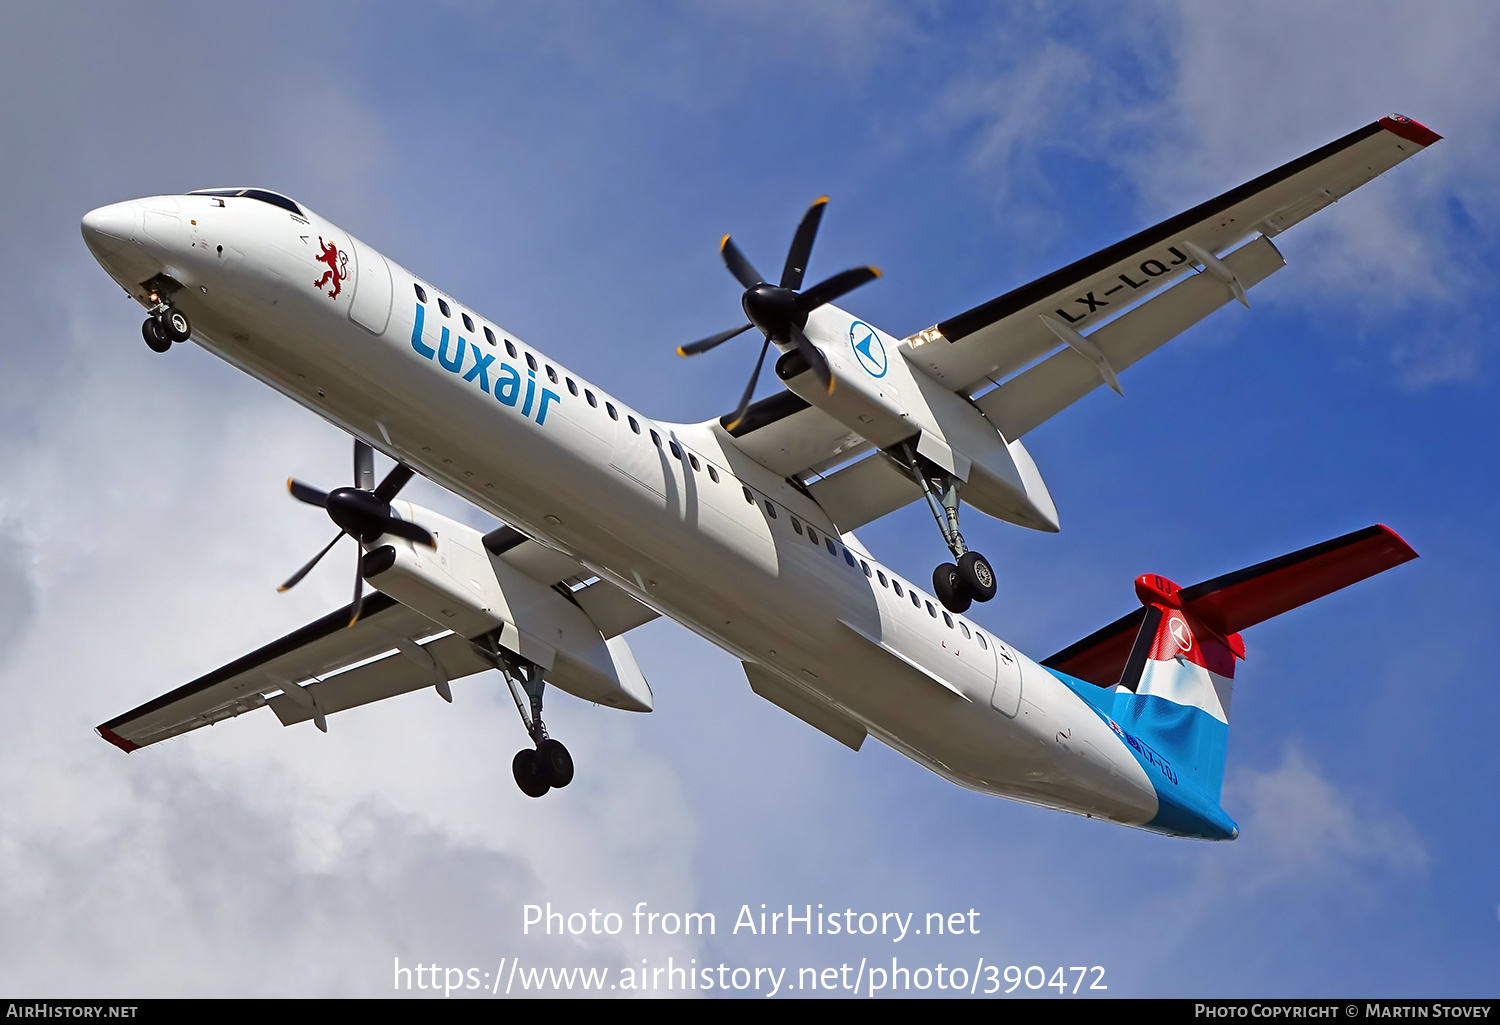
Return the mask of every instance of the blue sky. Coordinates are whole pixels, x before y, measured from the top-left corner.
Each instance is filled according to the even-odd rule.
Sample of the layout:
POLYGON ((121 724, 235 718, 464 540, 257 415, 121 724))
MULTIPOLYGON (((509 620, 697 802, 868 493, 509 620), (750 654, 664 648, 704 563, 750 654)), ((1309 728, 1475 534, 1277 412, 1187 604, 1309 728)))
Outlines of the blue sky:
MULTIPOLYGON (((0 356, 0 619, 0 993, 384 995, 392 959, 481 967, 518 954, 533 963, 621 965, 645 957, 796 967, 899 955, 905 964, 1104 965, 1111 995, 1493 995, 1500 931, 1491 655, 1497 566, 1494 353, 1486 310, 1495 302, 1500 17, 1483 4, 1261 4, 1246 12, 1167 2, 1129 6, 910 4, 548 4, 215 8, 194 5, 21 11, 0 46, 5 146, 3 266, 15 295, 0 356), (1250 632, 1232 722, 1224 804, 1244 833, 1233 845, 1177 842, 964 792, 874 742, 854 755, 750 693, 736 662, 671 623, 630 635, 658 708, 637 718, 557 698, 548 709, 581 766, 577 785, 537 803, 516 794, 507 767, 522 734, 497 680, 455 685, 455 706, 415 696, 337 718, 328 737, 251 717, 125 758, 92 735, 92 726, 345 602, 346 573, 329 567, 287 597, 273 586, 327 538, 327 524, 284 498, 282 479, 342 480, 349 450, 342 434, 196 349, 158 357, 139 343, 138 314, 93 263, 77 234, 83 211, 122 198, 225 184, 260 184, 292 195, 583 374, 662 419, 704 420, 730 408, 754 359, 747 344, 680 361, 672 348, 737 322, 739 292, 714 251, 726 231, 763 267, 778 262, 808 201, 833 196, 809 274, 870 262, 886 271, 846 306, 898 336, 929 326, 1396 110, 1425 122, 1446 140, 1277 239, 1288 268, 1124 376, 1125 398, 1101 390, 1025 439, 1057 500, 1064 532, 1046 536, 971 517, 965 531, 1001 573, 1001 593, 978 620, 1040 658, 1130 609, 1134 576, 1157 571, 1186 584, 1370 524, 1389 523, 1423 559, 1250 632), (741 903, 913 912, 980 910, 982 935, 888 942, 724 936, 741 903), (713 910, 721 933, 710 940, 522 937, 520 906, 548 900, 564 908, 713 910)), ((919 580, 943 551, 925 511, 913 507, 861 531, 865 544, 919 580)), ((486 523, 427 485, 412 497, 486 523)))

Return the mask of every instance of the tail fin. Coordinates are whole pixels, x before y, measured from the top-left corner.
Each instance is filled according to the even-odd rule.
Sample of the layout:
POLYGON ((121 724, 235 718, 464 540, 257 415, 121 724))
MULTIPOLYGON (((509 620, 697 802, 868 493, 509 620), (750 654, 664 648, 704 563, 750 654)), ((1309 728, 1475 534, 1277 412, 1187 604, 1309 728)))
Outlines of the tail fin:
POLYGON ((1170 790, 1158 789, 1162 802, 1161 827, 1177 833, 1210 810, 1218 813, 1236 660, 1246 657, 1240 631, 1417 557, 1416 553, 1390 529, 1378 525, 1185 588, 1159 575, 1142 575, 1134 585, 1143 607, 1044 661, 1045 667, 1106 689, 1074 688, 1102 711, 1148 769, 1173 784, 1170 790), (1175 792, 1184 786, 1192 789, 1203 802, 1175 792))

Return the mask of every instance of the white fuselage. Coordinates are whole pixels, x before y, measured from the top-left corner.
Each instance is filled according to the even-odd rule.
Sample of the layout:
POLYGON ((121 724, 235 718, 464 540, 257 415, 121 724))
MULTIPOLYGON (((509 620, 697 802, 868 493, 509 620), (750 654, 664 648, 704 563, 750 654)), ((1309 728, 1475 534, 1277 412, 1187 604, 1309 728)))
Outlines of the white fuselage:
POLYGON ((257 199, 176 195, 119 204, 89 214, 84 233, 100 262, 131 294, 145 301, 143 282, 162 272, 184 286, 171 300, 191 318, 197 343, 493 515, 571 555, 598 575, 790 687, 816 694, 876 736, 954 782, 991 793, 1134 825, 1157 815, 1157 795, 1143 768, 1095 712, 1051 673, 894 574, 837 530, 811 498, 743 453, 717 424, 666 424, 642 415, 308 211, 304 218, 257 199), (349 262, 317 286, 334 265, 317 260, 331 244, 349 262))

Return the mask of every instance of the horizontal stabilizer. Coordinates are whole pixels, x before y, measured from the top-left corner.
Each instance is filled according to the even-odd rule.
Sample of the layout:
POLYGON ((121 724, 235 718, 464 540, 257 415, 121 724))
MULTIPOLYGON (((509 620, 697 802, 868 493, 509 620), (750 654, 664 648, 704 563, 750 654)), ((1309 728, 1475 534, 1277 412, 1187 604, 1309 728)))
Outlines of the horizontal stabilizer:
MULTIPOLYGON (((1145 607, 1160 602, 1182 609, 1219 636, 1227 638, 1264 621, 1418 557, 1416 552, 1388 527, 1377 525, 1181 589, 1160 577, 1142 577, 1136 588, 1145 607), (1142 590, 1142 581, 1155 581, 1153 588, 1142 590)), ((1043 665, 1104 688, 1121 681, 1147 609, 1143 606, 1042 661, 1043 665)))
POLYGON ((1384 525, 1378 525, 1185 588, 1178 595, 1183 608, 1222 635, 1235 633, 1418 557, 1416 552, 1400 537, 1384 525))

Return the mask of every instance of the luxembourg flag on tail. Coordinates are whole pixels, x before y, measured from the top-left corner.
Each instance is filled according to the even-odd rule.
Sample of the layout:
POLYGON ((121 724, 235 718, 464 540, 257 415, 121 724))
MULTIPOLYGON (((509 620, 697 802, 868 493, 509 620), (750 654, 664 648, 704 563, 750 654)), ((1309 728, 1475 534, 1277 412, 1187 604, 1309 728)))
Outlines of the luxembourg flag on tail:
POLYGON ((1236 661, 1246 657, 1240 631, 1417 557, 1416 552, 1388 527, 1378 525, 1182 589, 1162 575, 1142 575, 1134 583, 1142 607, 1041 663, 1090 703, 1129 747, 1156 784, 1161 810, 1148 827, 1177 835, 1231 840, 1238 832, 1220 805, 1236 661))

